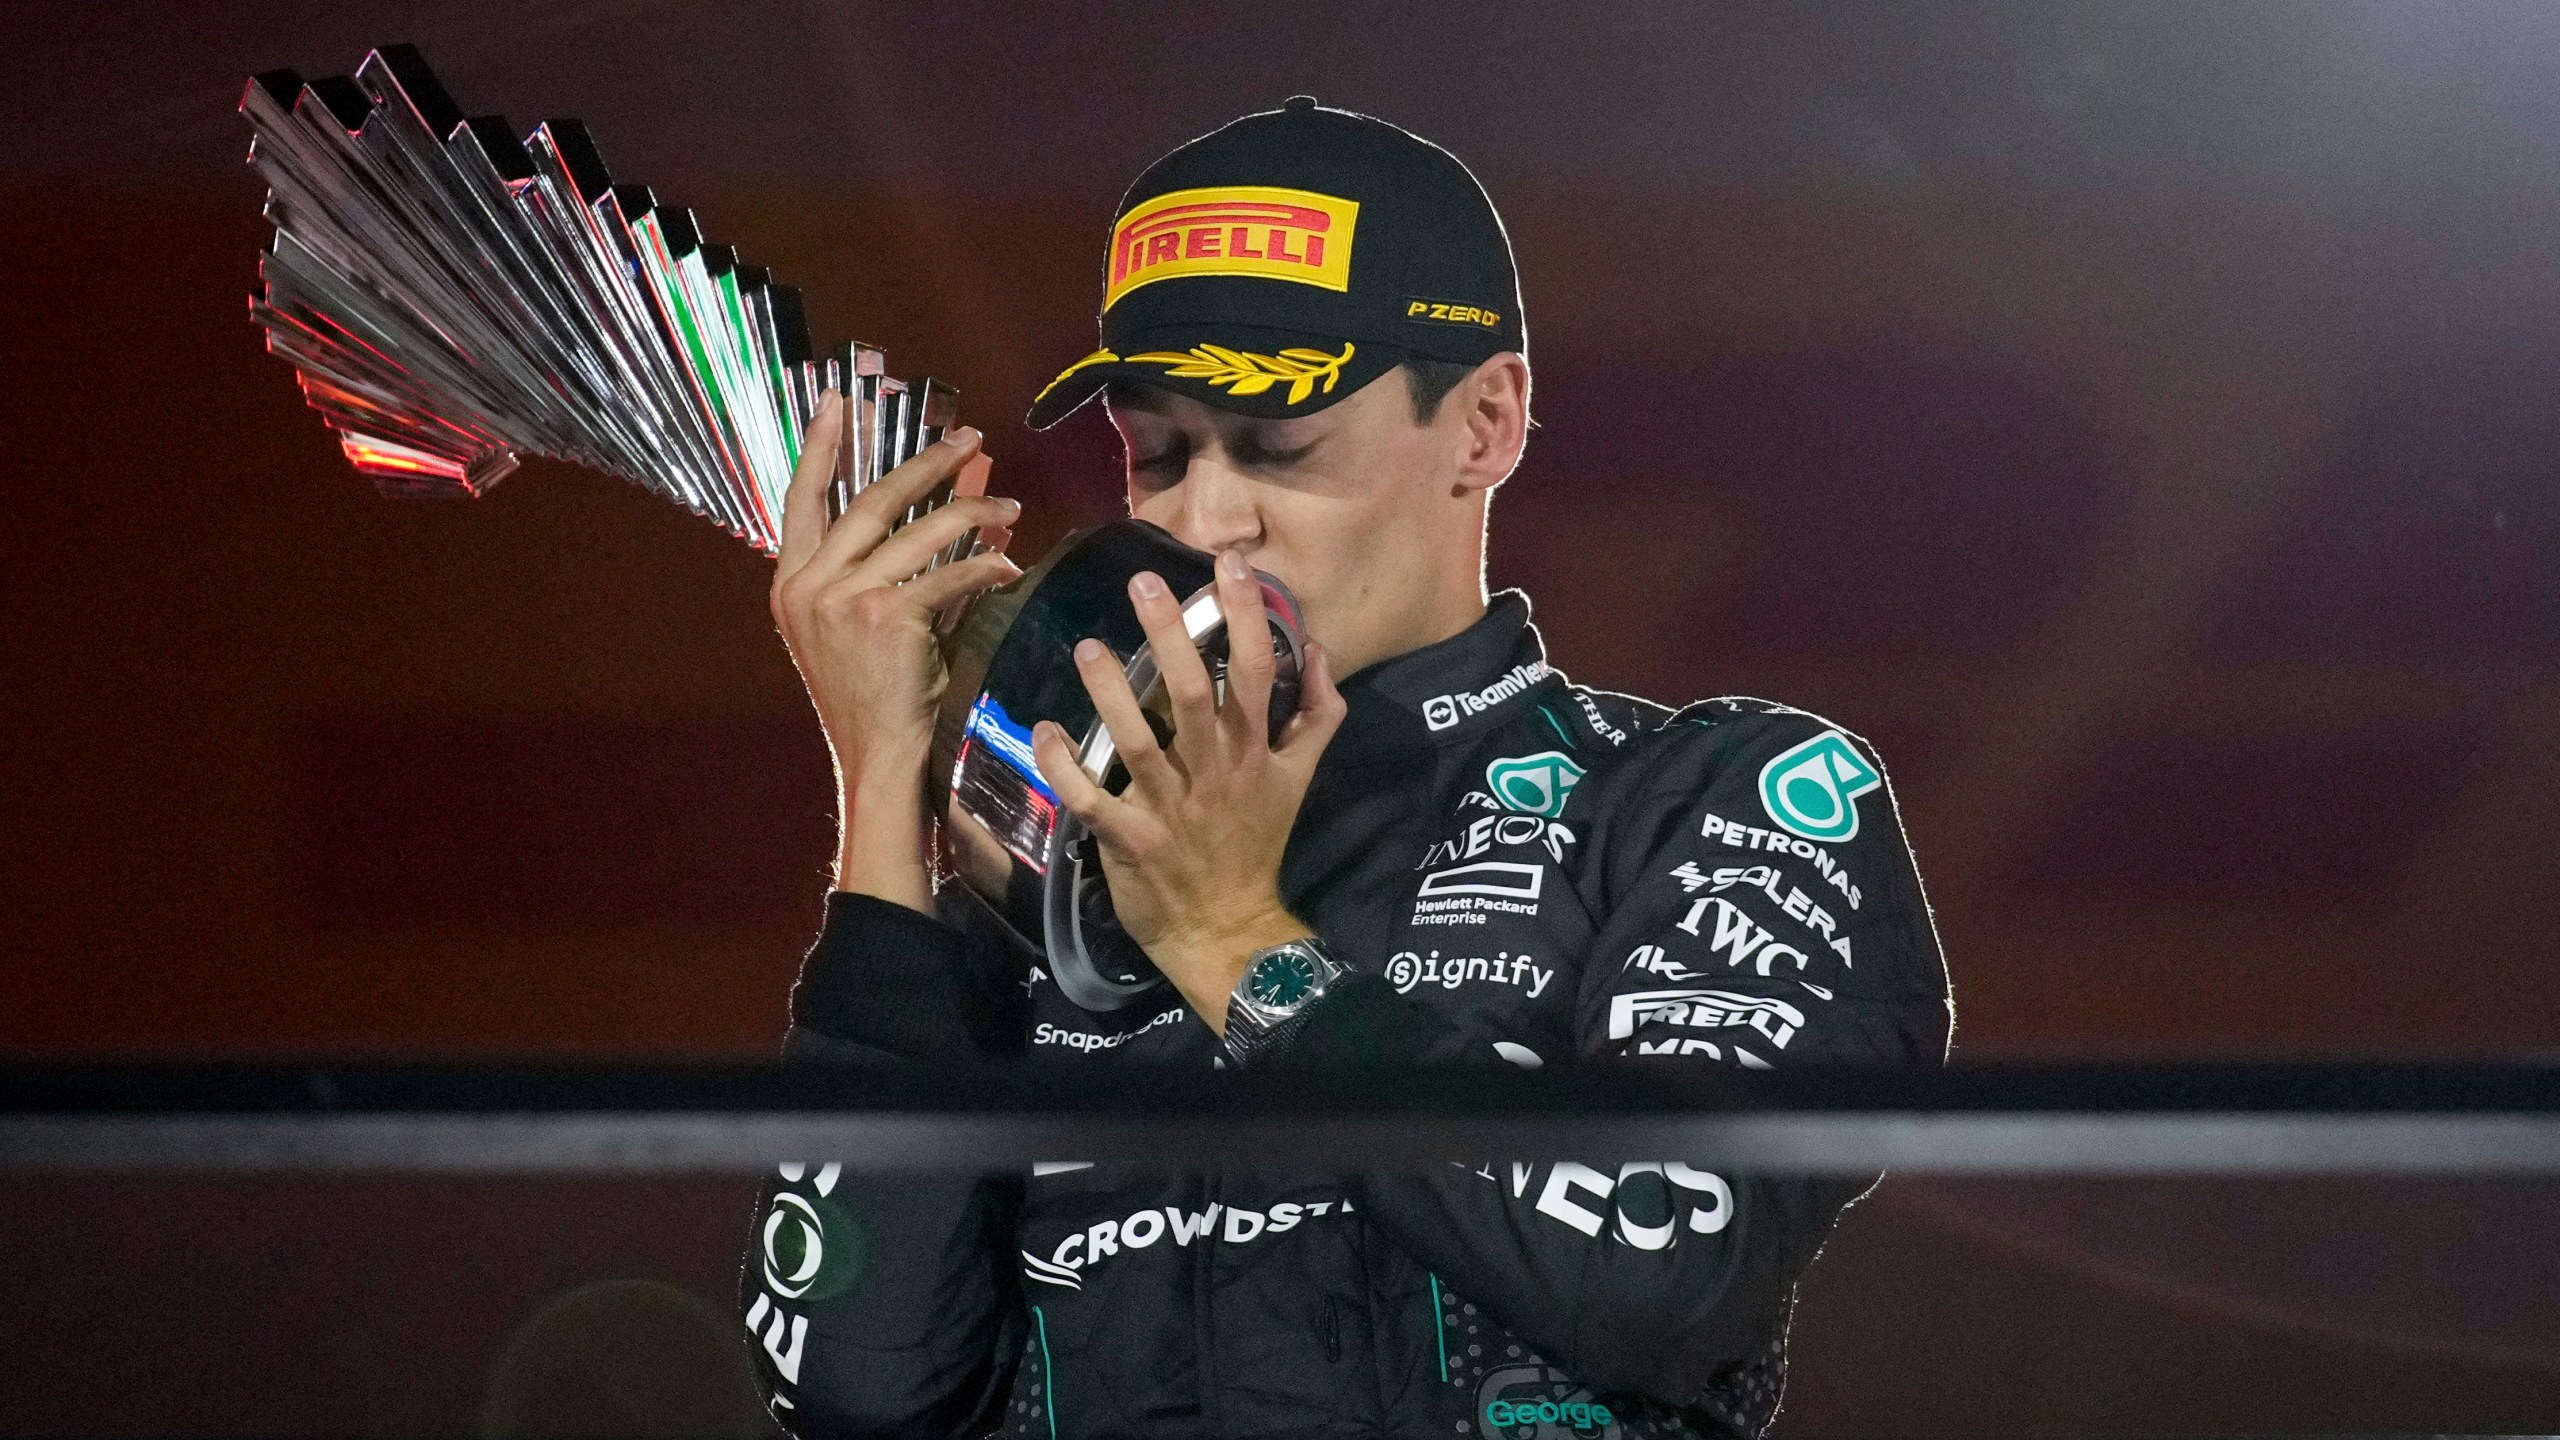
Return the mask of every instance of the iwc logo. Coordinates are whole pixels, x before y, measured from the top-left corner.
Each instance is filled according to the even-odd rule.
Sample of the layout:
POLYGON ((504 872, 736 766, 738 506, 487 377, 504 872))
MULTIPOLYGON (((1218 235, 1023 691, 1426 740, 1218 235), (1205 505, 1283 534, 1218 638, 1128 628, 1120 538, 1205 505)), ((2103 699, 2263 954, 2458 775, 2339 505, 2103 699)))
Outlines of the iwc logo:
POLYGON ((1758 786, 1766 811, 1777 824, 1804 839, 1840 844, 1854 838, 1860 828, 1856 799, 1881 785, 1879 773, 1859 756, 1840 731, 1826 731, 1775 756, 1762 769, 1758 786))
POLYGON ((1562 752, 1550 751, 1528 756, 1494 760, 1486 770, 1487 789, 1504 807, 1516 812, 1554 818, 1562 813, 1570 794, 1586 771, 1562 752))

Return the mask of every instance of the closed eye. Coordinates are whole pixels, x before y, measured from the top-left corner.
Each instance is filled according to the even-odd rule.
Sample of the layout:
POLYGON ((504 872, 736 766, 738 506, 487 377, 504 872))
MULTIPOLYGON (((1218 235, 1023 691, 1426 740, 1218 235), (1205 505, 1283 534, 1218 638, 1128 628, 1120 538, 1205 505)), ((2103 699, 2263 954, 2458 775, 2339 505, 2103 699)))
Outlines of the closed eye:
POLYGON ((1178 482, 1189 464, 1191 449, 1186 442, 1177 441, 1146 455, 1132 454, 1130 464, 1132 475, 1142 479, 1143 487, 1151 491, 1166 489, 1178 482))
POLYGON ((1278 449, 1265 446, 1257 436, 1246 435, 1237 438, 1230 447, 1237 464, 1249 468, 1282 468, 1302 462, 1321 442, 1314 439, 1292 449, 1278 449))

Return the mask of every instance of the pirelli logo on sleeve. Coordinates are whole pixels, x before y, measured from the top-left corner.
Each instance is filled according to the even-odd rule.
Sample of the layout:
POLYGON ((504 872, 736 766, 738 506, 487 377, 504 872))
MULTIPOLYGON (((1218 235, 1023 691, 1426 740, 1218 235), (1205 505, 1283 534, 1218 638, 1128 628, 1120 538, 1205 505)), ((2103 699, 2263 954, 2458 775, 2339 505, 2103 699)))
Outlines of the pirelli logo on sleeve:
POLYGON ((1292 281, 1347 292, 1359 204, 1352 200, 1288 188, 1241 186, 1183 189, 1149 199, 1128 213, 1114 226, 1104 307, 1106 311, 1132 290, 1155 281, 1190 276, 1244 276, 1292 281))

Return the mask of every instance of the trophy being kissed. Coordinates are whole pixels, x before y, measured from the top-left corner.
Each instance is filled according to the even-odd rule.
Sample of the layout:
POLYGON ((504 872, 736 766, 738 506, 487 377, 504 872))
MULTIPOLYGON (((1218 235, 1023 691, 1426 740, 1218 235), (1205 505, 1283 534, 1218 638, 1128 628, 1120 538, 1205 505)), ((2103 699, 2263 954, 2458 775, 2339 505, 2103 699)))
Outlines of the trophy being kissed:
MULTIPOLYGON (((353 75, 307 80, 287 70, 254 77, 241 99, 274 228, 250 311, 356 469, 392 497, 475 497, 507 476, 525 454, 561 459, 625 479, 711 520, 769 556, 780 550, 783 501, 820 393, 843 397, 829 519, 954 423, 958 393, 938 380, 891 378, 881 349, 856 343, 815 357, 799 292, 705 235, 690 211, 613 176, 577 120, 547 120, 520 137, 498 116, 466 117, 412 46, 386 46, 369 54, 353 75)), ((1183 597, 1185 630, 1222 683, 1228 636, 1211 590, 1213 560, 1154 527, 1128 518, 1074 533, 1017 580, 968 603, 942 626, 949 677, 931 760, 962 881, 1081 1007, 1112 1011, 1166 983, 1114 922, 1096 848, 1033 765, 1030 726, 1046 718, 1079 737, 1086 772, 1115 791, 1126 779, 1072 664, 1072 646, 1094 636, 1120 654, 1151 722, 1169 734, 1170 710, 1124 587, 1139 570, 1153 570, 1183 597)), ((1296 709, 1303 641, 1297 604, 1277 579, 1261 574, 1275 665, 1273 735, 1296 709)), ((987 482, 984 455, 901 517, 908 523, 987 482)), ((977 553, 973 536, 934 555, 927 569, 977 553)))

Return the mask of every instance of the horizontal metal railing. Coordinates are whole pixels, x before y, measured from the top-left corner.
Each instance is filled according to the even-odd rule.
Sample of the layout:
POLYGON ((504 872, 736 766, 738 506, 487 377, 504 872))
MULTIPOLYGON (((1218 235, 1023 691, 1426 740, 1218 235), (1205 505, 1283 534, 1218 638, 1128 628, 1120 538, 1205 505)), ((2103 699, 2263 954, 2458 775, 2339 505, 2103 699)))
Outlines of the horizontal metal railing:
POLYGON ((1591 1161, 1671 1157, 1740 1171, 1855 1175, 1887 1169, 1933 1174, 2230 1175, 2393 1173, 2560 1176, 2560 1068, 2548 1065, 2135 1065, 1733 1073, 1666 1062, 1544 1071, 1394 1070, 1313 1076, 1144 1072, 1086 1075, 1046 1068, 129 1066, 0 1066, 0 1170, 22 1172, 747 1173, 792 1160, 830 1160, 871 1171, 978 1171, 1060 1159, 1383 1169, 1568 1155, 1591 1161))

